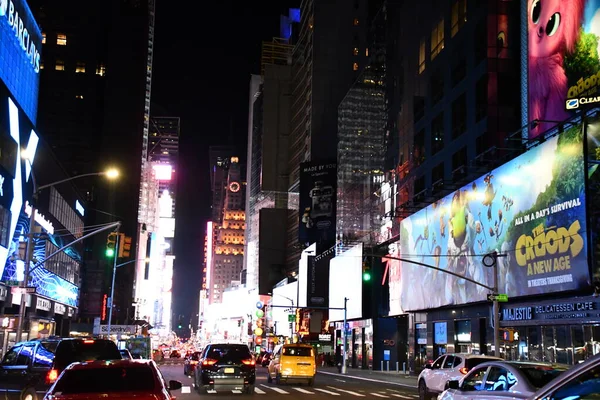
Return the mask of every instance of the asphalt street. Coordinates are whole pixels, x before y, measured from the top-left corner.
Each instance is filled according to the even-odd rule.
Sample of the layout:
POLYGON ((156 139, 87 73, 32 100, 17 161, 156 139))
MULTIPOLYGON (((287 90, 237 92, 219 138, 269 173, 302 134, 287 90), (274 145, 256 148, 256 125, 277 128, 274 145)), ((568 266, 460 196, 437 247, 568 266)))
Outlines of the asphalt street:
MULTIPOLYGON (((310 387, 305 384, 283 384, 278 386, 274 383, 267 383, 266 368, 257 366, 257 378, 254 397, 279 397, 284 396, 290 400, 296 399, 334 397, 338 399, 361 398, 380 398, 384 398, 400 400, 418 400, 418 394, 416 389, 407 386, 373 378, 359 379, 327 373, 318 373, 314 387, 310 387)), ((172 393, 177 399, 197 399, 201 397, 224 399, 239 399, 249 396, 245 394, 229 392, 217 393, 211 393, 201 396, 194 390, 192 378, 186 377, 183 373, 183 365, 164 365, 160 368, 166 380, 178 380, 182 382, 183 388, 172 393)))

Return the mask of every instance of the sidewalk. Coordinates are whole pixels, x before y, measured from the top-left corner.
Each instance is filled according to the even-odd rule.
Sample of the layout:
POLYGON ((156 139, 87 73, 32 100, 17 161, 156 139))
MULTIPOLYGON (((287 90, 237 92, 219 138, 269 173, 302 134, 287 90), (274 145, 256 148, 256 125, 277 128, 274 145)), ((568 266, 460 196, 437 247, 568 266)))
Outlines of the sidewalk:
POLYGON ((352 379, 368 381, 389 383, 405 387, 417 388, 417 376, 413 375, 403 375, 402 372, 399 373, 394 370, 389 372, 385 371, 381 371, 365 370, 356 368, 347 368, 347 372, 345 375, 338 372, 337 367, 323 367, 317 366, 317 373, 321 373, 327 375, 343 377, 345 379, 352 379))

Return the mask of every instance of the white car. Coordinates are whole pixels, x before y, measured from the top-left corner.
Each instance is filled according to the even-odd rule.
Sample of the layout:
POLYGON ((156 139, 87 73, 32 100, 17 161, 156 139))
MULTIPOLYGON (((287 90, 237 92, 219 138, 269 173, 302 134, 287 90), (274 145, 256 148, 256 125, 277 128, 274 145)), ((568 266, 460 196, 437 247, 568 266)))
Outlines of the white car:
POLYGON ((465 376, 472 368, 484 362, 495 360, 503 360, 496 357, 481 355, 457 353, 458 354, 446 354, 441 356, 432 364, 427 366, 420 374, 418 378, 418 387, 420 400, 428 400, 444 391, 446 383, 451 380, 459 380, 465 376))
POLYGON ((540 388, 547 384, 569 369, 567 365, 528 361, 521 362, 515 361, 494 361, 481 364, 474 368, 464 377, 460 380, 452 380, 448 382, 448 388, 439 396, 437 400, 491 400, 528 399, 540 388))

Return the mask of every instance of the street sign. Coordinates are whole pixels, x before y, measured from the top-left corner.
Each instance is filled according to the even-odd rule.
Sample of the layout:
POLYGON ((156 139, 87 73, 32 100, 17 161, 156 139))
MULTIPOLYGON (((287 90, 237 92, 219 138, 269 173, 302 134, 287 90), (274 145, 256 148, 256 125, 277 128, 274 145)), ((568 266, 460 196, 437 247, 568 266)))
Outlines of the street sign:
POLYGON ((490 301, 507 302, 508 302, 508 295, 506 294, 490 294, 488 297, 489 302, 490 301))
POLYGON ((295 319, 295 315, 293 314, 289 314, 288 317, 288 322, 294 322, 295 319))
POLYGON ((15 286, 11 287, 11 294, 24 294, 22 293, 28 294, 32 294, 36 293, 36 288, 34 287, 13 287, 15 286))

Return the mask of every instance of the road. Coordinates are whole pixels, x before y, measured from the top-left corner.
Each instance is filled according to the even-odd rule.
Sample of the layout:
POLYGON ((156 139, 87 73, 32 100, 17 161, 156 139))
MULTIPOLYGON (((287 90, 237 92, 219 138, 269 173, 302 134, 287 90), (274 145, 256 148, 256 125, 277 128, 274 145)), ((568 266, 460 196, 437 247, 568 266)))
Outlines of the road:
MULTIPOLYGON (((324 397, 342 399, 356 398, 375 399, 418 400, 418 394, 416 389, 375 379, 362 380, 322 373, 318 373, 314 387, 310 387, 304 384, 283 384, 279 386, 274 383, 267 383, 266 368, 257 366, 257 379, 255 387, 255 396, 277 398, 285 395, 288 400, 309 398, 326 400, 324 397)), ((195 392, 192 379, 183 375, 183 365, 164 365, 160 368, 166 380, 180 380, 183 384, 182 390, 172 393, 179 400, 198 399, 200 395, 195 392)), ((240 393, 224 393, 210 394, 202 396, 221 399, 239 399, 248 396, 240 393)))

